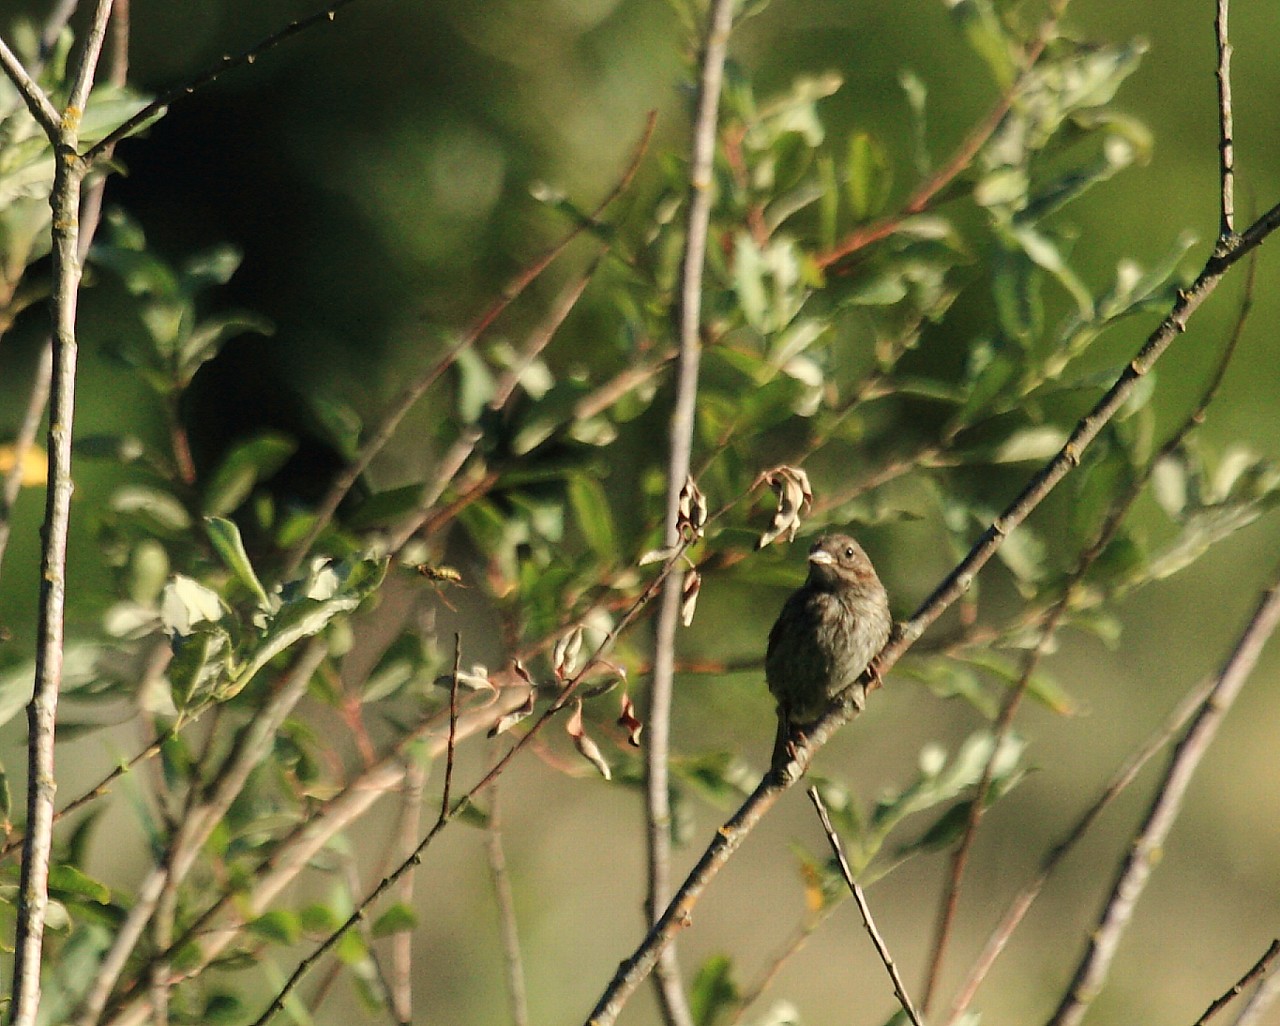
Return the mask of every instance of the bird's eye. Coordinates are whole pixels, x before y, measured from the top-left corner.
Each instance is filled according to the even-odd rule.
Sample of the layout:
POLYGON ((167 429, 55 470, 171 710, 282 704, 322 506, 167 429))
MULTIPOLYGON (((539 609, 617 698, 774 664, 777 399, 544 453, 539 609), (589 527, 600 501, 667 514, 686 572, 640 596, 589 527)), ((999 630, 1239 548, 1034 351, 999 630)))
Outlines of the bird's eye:
POLYGON ((852 546, 847 546, 844 551, 844 555, 846 559, 851 559, 854 557, 855 551, 852 546))

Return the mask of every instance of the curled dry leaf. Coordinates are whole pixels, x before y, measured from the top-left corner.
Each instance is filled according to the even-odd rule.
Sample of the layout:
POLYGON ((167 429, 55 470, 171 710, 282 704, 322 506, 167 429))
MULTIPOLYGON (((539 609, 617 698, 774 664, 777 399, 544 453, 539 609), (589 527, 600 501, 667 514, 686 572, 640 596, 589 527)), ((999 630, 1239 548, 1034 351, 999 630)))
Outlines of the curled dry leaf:
POLYGON ((597 769, 606 780, 611 780, 611 770, 598 747, 586 733, 583 723, 582 703, 579 699, 575 704, 574 710, 566 725, 566 730, 572 739, 575 747, 579 753, 597 769))
POLYGON ((583 629, 581 625, 577 625, 558 639, 553 650, 553 671, 557 680, 562 681, 572 676, 576 669, 578 656, 581 650, 583 638, 583 629))
MULTIPOLYGON (((475 664, 468 670, 460 671, 458 675, 458 686, 473 691, 497 691, 496 687, 490 679, 486 666, 480 664, 475 664)), ((453 682, 453 675, 449 673, 436 677, 434 682, 436 686, 451 689, 453 682)))
POLYGON ((691 569, 685 573, 682 586, 681 613, 682 624, 687 627, 691 624, 695 611, 702 580, 699 571, 691 569))
POLYGON ((659 562, 664 562, 676 555, 680 550, 680 545, 652 549, 647 551, 638 559, 637 566, 643 566, 659 562))
POLYGON ((617 721, 618 725, 627 730, 628 742, 632 747, 640 747, 640 737, 644 724, 636 715, 634 705, 628 693, 624 692, 621 698, 621 712, 617 721))
POLYGON ((692 540, 702 536, 704 526, 708 518, 708 509, 705 497, 690 474, 679 494, 678 519, 677 524, 681 537, 692 540))
POLYGON ((523 704, 500 717, 490 729, 487 734, 490 739, 503 733, 532 714, 535 703, 535 693, 531 688, 523 704))
POLYGON ((807 473, 801 468, 782 465, 760 475, 778 495, 778 505, 770 525, 757 542, 757 549, 763 549, 785 534, 789 543, 794 540, 802 517, 812 506, 813 497, 807 473))

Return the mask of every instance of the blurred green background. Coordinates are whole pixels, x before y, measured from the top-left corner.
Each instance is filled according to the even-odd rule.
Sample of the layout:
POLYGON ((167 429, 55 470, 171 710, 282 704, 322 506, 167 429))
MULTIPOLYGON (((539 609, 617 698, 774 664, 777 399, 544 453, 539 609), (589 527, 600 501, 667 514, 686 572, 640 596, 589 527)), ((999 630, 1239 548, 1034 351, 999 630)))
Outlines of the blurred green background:
MULTIPOLYGON (((122 145, 107 201, 126 207, 158 249, 176 260, 221 241, 240 246, 246 257, 224 300, 268 316, 276 335, 239 339, 199 375, 189 411, 198 461, 210 462, 235 439, 267 425, 317 440, 308 409, 316 395, 349 404, 371 419, 445 342, 487 306, 505 281, 565 229, 562 217, 529 196, 534 183, 549 183, 588 209, 613 186, 651 108, 660 111, 654 154, 684 145, 688 42, 669 6, 657 0, 563 0, 453 4, 360 0, 336 18, 178 104, 145 138, 122 145)), ((1185 689, 1220 662, 1280 555, 1274 517, 1241 532, 1187 572, 1127 603, 1121 647, 1074 640, 1051 664, 1085 710, 1067 722, 1031 706, 1020 721, 1040 770, 996 810, 980 837, 946 980, 955 981, 1014 889, 1123 756, 1156 725, 1185 689)), ((1091 1023, 1191 1022, 1280 934, 1280 791, 1277 782, 1277 657, 1265 658, 1207 760, 1091 1023)), ((504 782, 507 841, 526 950, 534 1022, 577 1022, 640 934, 642 863, 637 796, 594 779, 570 780, 528 759, 504 782)), ((1146 37, 1151 50, 1118 101, 1155 133, 1154 159, 1090 193, 1066 215, 1080 230, 1074 261, 1095 286, 1111 278, 1121 257, 1153 264, 1187 228, 1198 234, 1197 265, 1216 232, 1217 162, 1210 0, 1075 1, 1065 19, 1075 33, 1102 41, 1146 37)), ((929 84, 931 149, 941 159, 995 100, 994 88, 938 0, 776 0, 736 36, 731 50, 765 96, 798 76, 838 71, 847 84, 826 106, 830 125, 869 129, 895 154, 899 198, 911 187, 900 70, 910 67, 929 84)), ((504 1006, 495 920, 477 833, 453 828, 420 870, 418 1018, 424 1022, 502 1022, 504 1006)), ((1065 982, 1150 786, 1150 770, 1057 877, 978 1001, 988 1023, 1043 1019, 1065 982)), ((792 793, 713 887, 681 944, 687 965, 726 950, 748 979, 788 935, 803 902, 787 839, 821 843, 807 801, 792 793)), ((133 0, 132 83, 149 91, 177 82, 310 8, 289 2, 133 0)), ((1280 199, 1280 143, 1273 110, 1280 99, 1280 4, 1237 4, 1233 16, 1240 216, 1280 199)), ((941 735, 957 742, 977 726, 973 712, 893 681, 822 757, 870 795, 908 776, 923 742, 941 735)), ((1260 252, 1255 310, 1206 430, 1214 447, 1237 443, 1280 457, 1280 344, 1274 336, 1280 268, 1272 243, 1260 252)), ((851 907, 843 908, 774 986, 813 1024, 883 1022, 893 997, 851 907)), ((767 750, 773 716, 759 674, 680 680, 674 723, 677 747, 767 750)), ((118 288, 103 280, 86 294, 78 431, 160 430, 136 419, 143 388, 101 354, 102 344, 131 325, 118 288)), ((919 982, 945 860, 934 858, 892 875, 868 894, 909 985, 919 982)), ((1242 292, 1240 275, 1217 295, 1159 367, 1161 425, 1173 425, 1223 344, 1242 292)), ((35 606, 39 494, 26 492, 5 567, 0 616, 19 646, 28 640, 35 606)), ((706 594, 687 650, 725 654, 759 648, 782 596, 769 592, 734 610, 706 594)), ((88 631, 99 611, 75 596, 98 591, 91 514, 117 470, 81 464, 72 563, 73 616, 88 631)), ((903 616, 926 595, 946 568, 944 556, 887 536, 873 553, 903 616)), ((40 311, 30 311, 0 349, 0 440, 15 426, 41 335, 40 311)), ((380 488, 402 482, 422 466, 425 429, 440 414, 425 402, 374 474, 380 488)), ((319 440, 305 446, 282 487, 313 496, 337 463, 319 440)), ((549 357, 561 366, 595 346, 589 313, 574 318, 549 357)), ((513 336, 532 321, 573 265, 573 256, 502 324, 513 336)), ((92 743, 66 748, 64 795, 104 756, 92 743)), ((1131 323, 1099 343, 1109 362, 1137 348, 1145 326, 1131 323)), ((722 812, 704 807, 680 866, 690 864, 722 812)), ((626 206, 642 222, 654 182, 652 156, 626 206)), ((129 881, 138 868, 103 852, 106 877, 129 881)), ((5 765, 18 764, 19 723, 5 730, 5 765)), ((623 1021, 655 1022, 647 990, 623 1021)), ((8 1, 0 29, 21 9, 42 17, 46 5, 8 1)), ((947 361, 946 338, 932 337, 921 357, 947 361)), ((949 330, 988 299, 965 295, 949 330)))

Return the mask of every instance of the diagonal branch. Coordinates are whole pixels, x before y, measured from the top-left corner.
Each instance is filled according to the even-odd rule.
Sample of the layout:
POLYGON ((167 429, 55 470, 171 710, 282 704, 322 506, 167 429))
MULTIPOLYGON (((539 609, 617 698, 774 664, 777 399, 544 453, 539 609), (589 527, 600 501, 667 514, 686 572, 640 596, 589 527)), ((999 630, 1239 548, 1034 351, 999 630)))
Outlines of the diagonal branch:
POLYGON ((1049 1026, 1077 1026, 1104 983, 1120 941, 1176 818, 1189 785, 1218 728, 1252 671, 1268 639, 1280 623, 1280 572, 1264 593, 1237 644, 1221 670, 1212 689, 1176 749, 1147 814, 1114 881, 1111 892, 1066 993, 1049 1021, 1049 1026))
POLYGON ((945 1025, 955 1026, 960 1020, 992 966, 1058 866, 1083 838, 1103 811, 1130 785, 1144 766, 1171 742, 1203 704, 1212 689, 1212 680, 1195 685, 1179 702, 1160 729, 1119 767, 1094 801, 1044 857, 1034 878, 1015 896, 959 990, 945 1025))
POLYGON ((1195 406, 1110 509, 1092 543, 1082 552, 1059 599, 1043 614, 1035 644, 1025 653, 1018 679, 1008 692, 995 721, 993 747, 978 784, 961 839, 954 850, 936 925, 923 1002, 927 1013, 938 981, 950 932, 957 913, 961 880, 976 833, 987 806, 987 794, 994 778, 998 754, 1012 729, 1014 717, 1033 677, 1090 570, 1114 540, 1131 509, 1145 489, 1156 467, 1180 446, 1193 429, 1203 423, 1206 412, 1217 395, 1239 343, 1253 305, 1253 291, 1257 262, 1255 253, 1248 264, 1244 296, 1231 333, 1195 406))
MULTIPOLYGON (((1188 288, 1180 291, 1170 313, 1157 326, 1112 387, 1077 425, 1058 454, 1037 473, 891 640, 876 660, 883 675, 970 586, 975 576, 994 555, 1007 535, 1023 522, 1065 476, 1079 464, 1081 454, 1124 405, 1142 379, 1184 331, 1191 316, 1215 290, 1229 269, 1280 226, 1280 208, 1277 204, 1245 232, 1211 255, 1198 277, 1188 288)), ((612 1026, 629 997, 653 968, 661 951, 684 925, 705 888, 785 790, 801 777, 815 755, 838 728, 862 711, 869 679, 865 677, 840 697, 810 731, 807 745, 798 746, 795 759, 779 773, 768 773, 744 803, 718 831, 657 922, 629 957, 623 960, 586 1021, 591 1026, 612 1026)))
POLYGON ((1193 1026, 1203 1026, 1254 981, 1264 976, 1280 953, 1280 939, 1273 939, 1267 950, 1243 977, 1238 980, 1230 989, 1214 1001, 1193 1026))
POLYGON ((0 36, 0 68, 15 86, 31 114, 50 139, 56 139, 61 130, 61 116, 51 101, 31 75, 26 70, 17 56, 0 36))

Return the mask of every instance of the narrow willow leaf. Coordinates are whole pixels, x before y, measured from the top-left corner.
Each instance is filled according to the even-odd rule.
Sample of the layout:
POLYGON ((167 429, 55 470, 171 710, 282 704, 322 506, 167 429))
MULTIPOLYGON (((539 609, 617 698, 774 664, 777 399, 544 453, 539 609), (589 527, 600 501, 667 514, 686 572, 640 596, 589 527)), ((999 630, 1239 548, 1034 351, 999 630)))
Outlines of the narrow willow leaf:
POLYGON ((225 564, 255 597, 260 608, 267 611, 272 610, 272 603, 251 564, 238 527, 234 522, 221 517, 205 517, 205 527, 215 551, 225 564))

